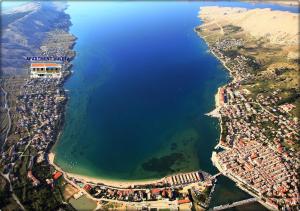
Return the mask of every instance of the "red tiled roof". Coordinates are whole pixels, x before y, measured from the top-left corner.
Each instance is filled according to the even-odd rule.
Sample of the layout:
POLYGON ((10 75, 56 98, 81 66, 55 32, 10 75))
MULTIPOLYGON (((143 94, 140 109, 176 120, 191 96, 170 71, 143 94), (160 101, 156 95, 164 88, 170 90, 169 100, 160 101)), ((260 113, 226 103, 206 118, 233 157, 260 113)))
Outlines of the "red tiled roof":
POLYGON ((59 67, 62 65, 55 63, 31 63, 31 67, 50 67, 48 66, 53 67, 59 67))
POLYGON ((58 171, 54 174, 53 175, 53 179, 56 180, 62 176, 62 173, 58 171))
POLYGON ((88 184, 86 184, 83 188, 85 189, 83 190, 90 191, 90 190, 92 187, 88 184))
POLYGON ((178 200, 178 204, 190 203, 191 201, 188 199, 181 199, 183 200, 178 200))
POLYGON ((156 194, 160 193, 160 190, 158 189, 152 189, 151 192, 152 194, 156 194))

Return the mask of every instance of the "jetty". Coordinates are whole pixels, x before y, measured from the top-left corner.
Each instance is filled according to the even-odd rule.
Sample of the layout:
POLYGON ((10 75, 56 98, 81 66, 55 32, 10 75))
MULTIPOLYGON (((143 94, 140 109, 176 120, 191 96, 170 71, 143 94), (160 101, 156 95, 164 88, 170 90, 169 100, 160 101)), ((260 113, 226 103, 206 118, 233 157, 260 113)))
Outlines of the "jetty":
POLYGON ((255 202, 257 202, 257 199, 255 198, 251 198, 243 200, 242 200, 231 203, 229 203, 222 205, 216 206, 208 210, 213 211, 218 211, 227 209, 232 208, 234 207, 243 205, 255 202))
POLYGON ((219 176, 223 174, 220 172, 212 176, 213 179, 217 178, 219 176))
POLYGON ((221 118, 220 111, 219 113, 219 108, 218 107, 216 108, 210 112, 205 114, 206 115, 211 117, 220 118, 221 118))

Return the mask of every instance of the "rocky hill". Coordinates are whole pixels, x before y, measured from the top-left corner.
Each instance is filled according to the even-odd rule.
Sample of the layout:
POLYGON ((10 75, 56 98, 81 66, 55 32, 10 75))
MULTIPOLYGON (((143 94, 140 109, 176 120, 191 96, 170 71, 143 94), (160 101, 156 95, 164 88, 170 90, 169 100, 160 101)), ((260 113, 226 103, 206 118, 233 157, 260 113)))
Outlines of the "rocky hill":
POLYGON ((57 29, 67 29, 71 25, 68 15, 63 12, 66 8, 66 3, 43 3, 33 2, 18 7, 8 11, 6 11, 1 14, 2 26, 1 49, 1 75, 26 75, 28 62, 26 60, 26 56, 39 56, 36 53, 45 37, 47 32, 57 29))

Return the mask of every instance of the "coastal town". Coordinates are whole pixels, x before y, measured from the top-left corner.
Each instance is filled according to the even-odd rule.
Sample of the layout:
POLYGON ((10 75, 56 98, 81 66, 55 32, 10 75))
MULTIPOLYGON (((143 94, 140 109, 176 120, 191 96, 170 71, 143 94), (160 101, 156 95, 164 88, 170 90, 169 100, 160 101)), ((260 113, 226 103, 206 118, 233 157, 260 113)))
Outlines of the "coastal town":
MULTIPOLYGON (((209 206, 210 200, 216 184, 216 177, 202 171, 195 171, 197 172, 180 173, 165 177, 154 182, 146 182, 137 184, 131 183, 131 185, 116 186, 99 183, 91 182, 70 176, 66 172, 66 179, 72 184, 81 190, 72 196, 77 199, 86 193, 95 200, 104 206, 105 202, 111 202, 120 203, 129 209, 139 210, 156 209, 187 210, 193 209, 202 210, 207 209, 209 206)), ((57 170, 56 174, 62 175, 57 170)))
MULTIPOLYGON (((13 189, 18 189, 24 182, 24 177, 34 188, 45 187, 50 190, 54 188, 55 177, 47 177, 53 170, 49 171, 48 154, 59 135, 63 122, 64 108, 67 98, 63 85, 64 80, 71 74, 71 64, 66 61, 37 61, 35 57, 27 61, 28 65, 29 78, 25 79, 21 90, 17 97, 17 106, 14 115, 18 117, 13 129, 14 133, 6 137, 1 151, 1 167, 3 176, 10 182, 13 189), (46 167, 47 170, 39 169, 46 167)), ((68 56, 68 58, 72 58, 76 55, 72 48, 75 41, 75 37, 62 30, 58 30, 48 33, 47 39, 42 47, 37 51, 46 58, 54 56, 58 58, 64 56, 68 56)), ((9 117, 11 118, 10 112, 9 117)))
MULTIPOLYGON (((15 108, 12 112, 8 107, 7 93, 3 90, 5 110, 9 119, 9 128, 4 135, 4 141, 1 147, 1 156, 0 165, 1 175, 9 185, 9 191, 21 210, 37 210, 39 205, 31 202, 38 199, 39 192, 45 192, 49 193, 43 200, 56 204, 59 200, 58 206, 44 208, 61 210, 75 210, 72 203, 84 199, 93 201, 96 205, 92 210, 206 210, 210 208, 210 204, 217 182, 217 177, 222 174, 235 182, 238 187, 252 196, 260 203, 270 210, 299 210, 299 173, 300 163, 299 141, 300 137, 299 116, 295 115, 296 106, 291 99, 287 100, 285 96, 280 95, 284 91, 279 86, 271 90, 263 89, 258 91, 254 88, 253 81, 257 80, 257 72, 264 65, 253 56, 241 53, 238 49, 243 49, 247 44, 247 40, 240 36, 232 36, 228 38, 224 35, 216 39, 209 39, 211 28, 206 29, 204 25, 195 28, 196 33, 205 39, 209 46, 210 52, 220 60, 230 73, 232 81, 218 89, 216 96, 216 109, 210 114, 219 119, 221 131, 219 142, 212 154, 212 162, 219 171, 216 175, 212 175, 202 170, 187 172, 177 172, 153 181, 120 183, 119 185, 89 179, 80 177, 65 171, 55 164, 53 154, 51 150, 59 137, 64 123, 65 108, 68 98, 68 94, 64 87, 64 83, 72 73, 72 66, 71 62, 75 55, 73 48, 76 38, 65 30, 57 29, 48 33, 46 38, 36 52, 39 57, 32 57, 26 61, 27 77, 20 79, 23 81, 15 102, 15 108), (69 58, 60 61, 48 58, 69 58), (54 199, 50 196, 50 192, 54 195, 54 199), (66 206, 69 202, 72 206, 66 206)), ((287 71, 292 71, 299 66, 291 65, 283 65, 269 69, 272 75, 280 75, 287 71)), ((223 30, 232 34, 240 32, 241 28, 237 26, 227 25, 223 30)))
MULTIPOLYGON (((284 90, 279 87, 268 92, 266 87, 261 90, 253 89, 255 82, 259 76, 257 76, 257 70, 262 69, 263 64, 256 61, 255 57, 244 54, 238 49, 243 49, 247 44, 241 35, 242 28, 237 26, 229 25, 223 26, 224 34, 215 39, 209 39, 209 31, 217 30, 207 23, 195 29, 199 36, 203 37, 209 44, 211 53, 220 60, 230 73, 233 80, 229 83, 219 89, 216 98, 216 108, 212 115, 219 118, 221 127, 221 133, 219 143, 216 147, 217 151, 213 152, 212 159, 213 162, 220 172, 234 181, 243 190, 258 199, 258 201, 271 210, 292 209, 299 209, 299 176, 298 172, 300 165, 299 142, 300 138, 299 117, 292 113, 296 106, 283 99, 281 94, 284 90), (230 38, 227 38, 226 33, 230 34, 230 38)), ((272 69, 273 72, 283 72, 289 70, 299 71, 299 66, 287 64, 272 69)))

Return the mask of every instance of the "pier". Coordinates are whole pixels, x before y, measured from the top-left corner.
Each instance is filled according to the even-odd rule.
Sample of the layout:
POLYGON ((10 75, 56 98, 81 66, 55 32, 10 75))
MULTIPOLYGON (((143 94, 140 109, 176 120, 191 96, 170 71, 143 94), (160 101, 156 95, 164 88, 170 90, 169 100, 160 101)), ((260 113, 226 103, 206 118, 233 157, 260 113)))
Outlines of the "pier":
POLYGON ((223 174, 220 172, 212 176, 213 178, 214 179, 223 174))
POLYGON ((216 211, 223 210, 231 208, 238 206, 247 204, 255 202, 257 202, 257 199, 255 198, 250 198, 248 199, 242 200, 231 203, 226 204, 213 207, 214 208, 208 209, 211 211, 216 211))

